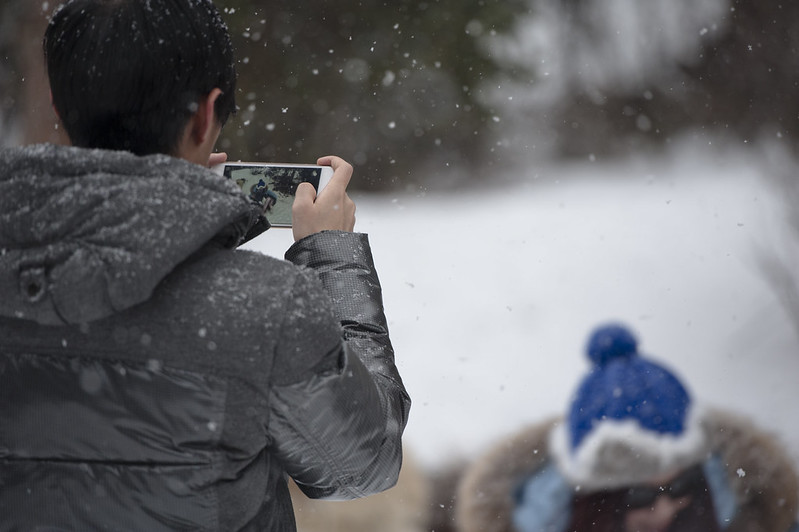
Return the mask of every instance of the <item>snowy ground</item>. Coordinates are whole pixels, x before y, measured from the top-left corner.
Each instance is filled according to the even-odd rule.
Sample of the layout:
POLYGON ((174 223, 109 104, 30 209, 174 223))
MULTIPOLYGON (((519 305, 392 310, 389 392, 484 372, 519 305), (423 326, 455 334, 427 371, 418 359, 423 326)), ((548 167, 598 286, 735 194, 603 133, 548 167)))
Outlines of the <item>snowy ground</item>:
MULTIPOLYGON (((698 153, 689 149, 658 161, 584 164, 533 169, 517 183, 505 183, 499 189, 423 196, 354 196, 358 205, 358 230, 369 233, 383 286, 386 308, 399 368, 414 401, 406 440, 421 461, 433 466, 454 456, 470 456, 506 433, 564 410, 571 393, 587 368, 583 352, 586 336, 595 325, 610 319, 626 321, 638 333, 643 351, 676 370, 700 401, 744 412, 779 437, 799 466, 799 425, 795 408, 799 401, 799 338, 757 264, 758 249, 784 245, 785 225, 772 189, 761 179, 759 167, 742 156, 698 153)), ((290 230, 272 230, 249 246, 280 257, 291 242, 290 230)))

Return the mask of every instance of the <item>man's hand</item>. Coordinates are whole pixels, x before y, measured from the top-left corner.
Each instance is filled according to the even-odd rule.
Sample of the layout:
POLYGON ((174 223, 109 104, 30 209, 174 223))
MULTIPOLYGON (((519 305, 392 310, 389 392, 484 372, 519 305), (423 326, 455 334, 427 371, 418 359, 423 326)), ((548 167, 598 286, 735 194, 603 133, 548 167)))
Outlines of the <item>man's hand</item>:
POLYGON ((227 154, 224 152, 219 152, 217 153, 211 153, 209 157, 208 163, 208 167, 210 168, 219 164, 226 162, 227 158, 227 154))
POLYGON ((341 158, 333 156, 319 158, 316 164, 324 166, 332 166, 334 173, 329 183, 317 196, 314 187, 309 183, 302 183, 298 186, 292 212, 292 220, 294 241, 298 241, 307 236, 325 230, 353 231, 355 222, 355 203, 347 196, 346 188, 350 180, 353 170, 352 166, 341 158))

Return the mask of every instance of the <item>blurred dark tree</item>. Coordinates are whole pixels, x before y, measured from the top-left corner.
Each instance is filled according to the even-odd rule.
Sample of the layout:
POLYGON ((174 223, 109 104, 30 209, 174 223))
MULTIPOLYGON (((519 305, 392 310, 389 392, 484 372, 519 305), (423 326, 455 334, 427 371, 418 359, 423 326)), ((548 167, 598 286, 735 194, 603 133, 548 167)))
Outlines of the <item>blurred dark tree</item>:
MULTIPOLYGON (((799 2, 761 2, 757 0, 732 0, 717 24, 700 38, 700 47, 690 61, 676 62, 676 74, 667 81, 656 77, 648 84, 618 90, 577 87, 558 103, 553 124, 561 154, 584 155, 588 153, 619 153, 646 147, 656 147, 689 128, 715 135, 722 134, 739 140, 754 141, 764 138, 780 139, 795 146, 799 144, 799 100, 796 96, 799 85, 799 2)), ((580 14, 590 0, 567 0, 567 4, 573 24, 585 23, 580 14)))
POLYGON ((19 58, 16 52, 15 42, 18 35, 14 27, 19 19, 23 4, 18 1, 7 1, 0 5, 0 133, 4 138, 0 141, 0 145, 8 144, 8 137, 13 125, 17 119, 16 105, 18 92, 17 71, 19 67, 19 58))
POLYGON ((48 2, 34 2, 30 0, 0 0, 0 146, 20 143, 49 142, 66 142, 65 136, 56 127, 57 119, 50 105, 49 92, 42 56, 42 38, 52 4, 48 2))
MULTIPOLYGON (((224 131, 219 147, 236 159, 289 162, 313 162, 319 155, 338 154, 356 165, 355 188, 400 189, 451 184, 453 180, 488 178, 483 170, 509 154, 496 151, 498 137, 508 134, 508 108, 487 95, 492 87, 515 74, 526 83, 521 90, 531 92, 538 86, 533 64, 511 66, 487 46, 485 39, 527 30, 516 26, 522 15, 540 16, 536 0, 448 0, 408 1, 352 0, 300 2, 256 0, 216 0, 231 30, 239 59, 239 112, 224 131)), ((696 53, 676 59, 665 74, 642 76, 638 82, 601 87, 568 82, 557 89, 557 98, 542 108, 522 112, 512 109, 525 123, 521 135, 532 133, 532 122, 544 123, 537 129, 561 154, 618 153, 659 146, 687 129, 727 134, 741 139, 778 138, 795 148, 799 137, 799 100, 794 95, 799 83, 799 3, 729 0, 718 19, 698 37, 696 53)), ((0 0, 0 143, 63 141, 50 106, 41 58, 41 39, 47 15, 58 2, 0 0)), ((564 63, 577 70, 585 67, 581 57, 572 56, 575 35, 599 48, 608 38, 591 25, 597 22, 585 13, 595 0, 564 0, 557 4, 574 33, 547 45, 563 51, 564 63)))
POLYGON ((708 43, 702 51, 702 61, 694 67, 687 66, 683 69, 693 82, 690 86, 691 104, 687 106, 687 113, 703 124, 735 129, 742 137, 751 139, 763 133, 772 137, 778 134, 788 135, 796 140, 799 135, 799 99, 795 96, 799 86, 799 5, 795 2, 759 2, 755 0, 734 0, 729 11, 729 30, 717 41, 708 43))
POLYGON ((511 30, 516 16, 529 10, 526 0, 443 0, 413 1, 353 0, 298 2, 283 0, 230 0, 220 3, 234 39, 239 61, 239 112, 224 130, 220 145, 233 159, 285 162, 314 162, 319 155, 338 154, 356 166, 357 178, 351 186, 372 189, 410 189, 468 165, 488 164, 492 159, 492 130, 497 114, 481 100, 483 87, 499 70, 482 38, 511 30))

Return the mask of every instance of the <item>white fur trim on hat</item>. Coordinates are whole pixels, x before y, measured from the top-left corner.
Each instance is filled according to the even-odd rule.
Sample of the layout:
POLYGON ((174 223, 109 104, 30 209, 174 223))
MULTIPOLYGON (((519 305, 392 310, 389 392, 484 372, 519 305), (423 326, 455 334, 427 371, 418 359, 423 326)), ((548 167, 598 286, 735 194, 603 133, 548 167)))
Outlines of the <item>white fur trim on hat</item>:
POLYGON ((572 452, 567 424, 561 423, 552 429, 549 440, 550 453, 564 477, 575 486, 589 492, 618 488, 645 482, 671 474, 702 461, 707 453, 707 442, 701 423, 702 415, 694 404, 688 411, 685 429, 680 435, 661 434, 645 429, 635 419, 621 420, 604 420, 598 423, 583 440, 578 448, 572 452))

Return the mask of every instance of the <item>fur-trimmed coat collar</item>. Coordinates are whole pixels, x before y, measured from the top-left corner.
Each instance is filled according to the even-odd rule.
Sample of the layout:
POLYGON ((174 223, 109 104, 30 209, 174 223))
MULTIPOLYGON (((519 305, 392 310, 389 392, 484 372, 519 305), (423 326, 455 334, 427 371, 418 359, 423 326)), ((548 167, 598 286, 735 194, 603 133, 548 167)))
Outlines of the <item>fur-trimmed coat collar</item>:
MULTIPOLYGON (((728 483, 734 492, 737 505, 735 519, 725 530, 729 532, 786 532, 795 521, 799 504, 799 482, 793 463, 775 439, 740 417, 718 410, 709 410, 703 424, 713 453, 717 454, 725 466, 728 483)), ((521 482, 535 473, 549 462, 548 440, 551 429, 560 423, 560 419, 554 418, 543 423, 529 427, 501 441, 479 458, 466 470, 458 488, 456 500, 456 519, 461 532, 511 532, 515 530, 512 523, 515 491, 521 482)))

